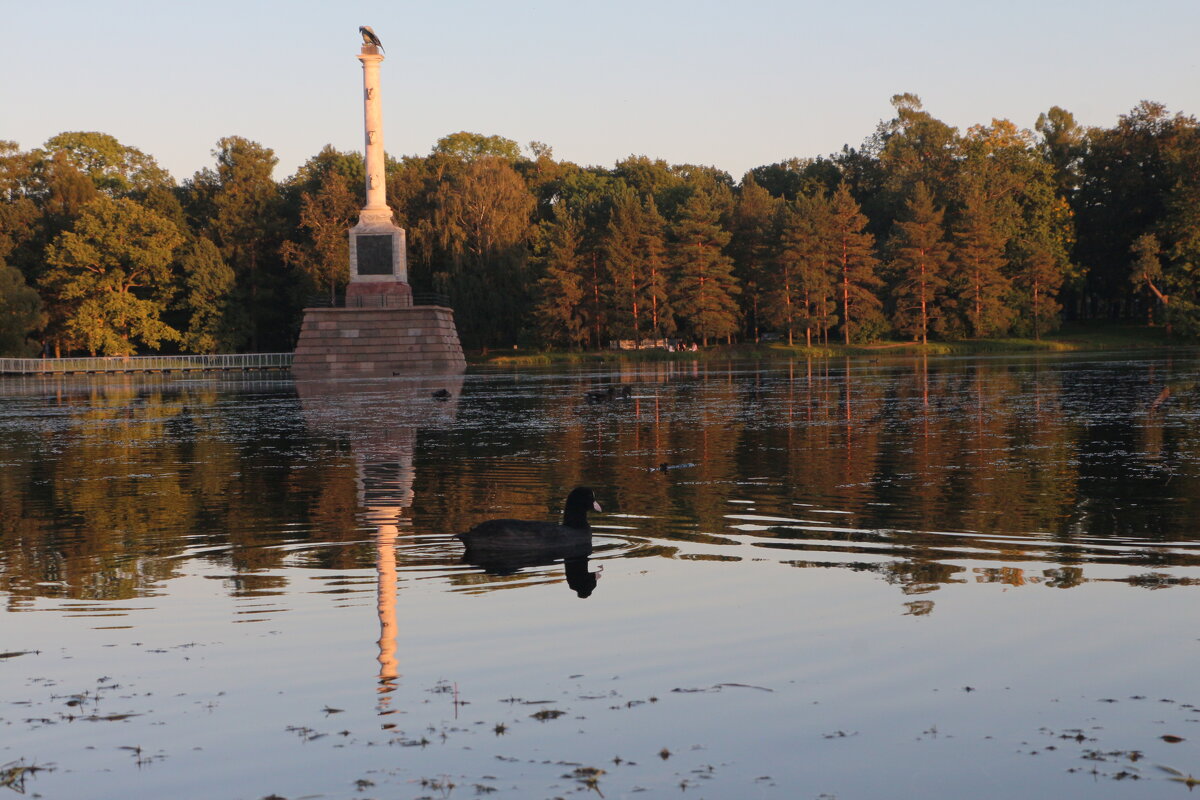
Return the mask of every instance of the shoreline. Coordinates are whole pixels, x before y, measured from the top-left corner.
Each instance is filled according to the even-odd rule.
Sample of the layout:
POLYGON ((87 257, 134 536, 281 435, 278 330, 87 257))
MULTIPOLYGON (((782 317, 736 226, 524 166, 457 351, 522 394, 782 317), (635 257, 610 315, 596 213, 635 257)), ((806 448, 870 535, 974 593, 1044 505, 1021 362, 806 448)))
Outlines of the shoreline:
POLYGON ((890 356, 951 356, 1043 352, 1049 353, 1147 349, 1173 349, 1194 346, 1194 342, 1169 338, 1164 328, 1139 325, 1091 324, 1078 323, 1065 326, 1051 336, 1041 339, 1019 338, 973 339, 920 343, 887 341, 856 345, 831 344, 808 347, 783 343, 744 343, 712 345, 699 351, 631 350, 587 350, 583 351, 539 350, 494 351, 485 354, 475 350, 467 354, 468 365, 541 366, 557 364, 709 360, 713 358, 846 358, 890 356))

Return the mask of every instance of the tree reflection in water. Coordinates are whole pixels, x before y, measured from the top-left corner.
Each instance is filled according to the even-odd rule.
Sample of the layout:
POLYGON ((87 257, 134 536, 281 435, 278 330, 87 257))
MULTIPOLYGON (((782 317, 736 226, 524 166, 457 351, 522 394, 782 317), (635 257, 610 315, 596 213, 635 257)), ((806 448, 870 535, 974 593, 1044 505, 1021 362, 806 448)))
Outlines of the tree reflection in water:
MULTIPOLYGON (((469 529, 492 510, 519 518, 551 517, 568 489, 583 482, 601 489, 607 510, 594 563, 608 557, 747 559, 773 554, 795 566, 871 571, 913 596, 961 582, 1066 588, 1097 578, 1156 588, 1185 585, 1170 569, 1200 565, 1193 521, 1199 515, 1200 411, 1194 406, 1195 357, 1172 355, 1152 358, 1051 357, 948 359, 880 357, 879 362, 818 359, 779 363, 670 362, 583 369, 478 373, 451 387, 451 402, 433 399, 438 384, 396 379, 299 385, 285 379, 84 378, 5 382, 0 389, 0 585, 9 609, 22 610, 38 597, 111 602, 153 593, 185 573, 189 559, 213 568, 234 599, 286 601, 295 565, 338 574, 369 567, 385 572, 422 571, 458 590, 485 591, 546 578, 545 563, 521 573, 463 569, 453 534, 469 529), (629 401, 588 405, 585 391, 605 382, 633 387, 629 401), (385 555, 399 551, 394 570, 385 555)), ((583 573, 572 567, 566 581, 578 593, 583 573)))

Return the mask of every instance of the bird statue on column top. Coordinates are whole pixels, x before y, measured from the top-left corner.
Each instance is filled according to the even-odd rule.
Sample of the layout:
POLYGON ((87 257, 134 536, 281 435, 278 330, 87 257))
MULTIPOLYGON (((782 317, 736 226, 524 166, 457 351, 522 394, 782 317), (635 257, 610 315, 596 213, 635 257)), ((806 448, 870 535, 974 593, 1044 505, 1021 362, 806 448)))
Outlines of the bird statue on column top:
POLYGON ((370 45, 376 46, 383 50, 383 46, 381 41, 370 26, 364 26, 359 26, 359 30, 363 38, 363 44, 370 45))

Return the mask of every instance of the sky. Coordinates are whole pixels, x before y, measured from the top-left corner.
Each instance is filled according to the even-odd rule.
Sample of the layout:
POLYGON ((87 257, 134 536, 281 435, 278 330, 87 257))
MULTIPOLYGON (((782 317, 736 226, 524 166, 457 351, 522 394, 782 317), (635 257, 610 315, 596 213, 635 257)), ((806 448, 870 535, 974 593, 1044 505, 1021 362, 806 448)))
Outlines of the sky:
POLYGON ((719 167, 738 180, 750 168, 791 158, 812 158, 859 146, 892 111, 892 95, 916 93, 932 115, 962 130, 997 117, 1031 129, 1040 113, 1057 104, 1085 125, 1109 127, 1143 99, 1161 102, 1171 111, 1200 116, 1199 0, 1008 0, 859 0, 855 4, 798 0, 611 0, 589 3, 572 0, 422 0, 383 2, 296 0, 213 0, 185 3, 166 0, 4 0, 0 12, 0 137, 31 150, 62 131, 101 131, 152 156, 180 182, 214 163, 213 150, 220 137, 238 135, 272 148, 279 159, 275 177, 282 181, 325 146, 363 150, 359 24, 372 25, 387 50, 381 73, 385 145, 390 156, 427 155, 440 137, 462 130, 551 145, 556 159, 609 167, 630 154, 719 167))

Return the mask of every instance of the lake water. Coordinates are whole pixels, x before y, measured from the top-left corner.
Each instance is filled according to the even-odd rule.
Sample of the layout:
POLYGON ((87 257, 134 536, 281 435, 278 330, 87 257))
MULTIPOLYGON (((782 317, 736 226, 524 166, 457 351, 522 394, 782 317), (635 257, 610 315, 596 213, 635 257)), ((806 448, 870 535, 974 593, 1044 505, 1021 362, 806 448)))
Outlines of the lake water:
POLYGON ((1200 412, 1196 352, 1165 355, 644 364, 611 369, 479 370, 457 378, 298 383, 268 376, 146 377, 3 380, 0 394, 0 786, 50 798, 432 798, 511 797, 860 798, 1165 797, 1186 795, 1200 769, 1200 638, 1194 592, 1200 581, 1200 412), (573 486, 593 486, 604 511, 592 514, 595 550, 586 562, 466 565, 454 534, 488 518, 555 519, 573 486), (611 386, 616 397, 590 403, 586 392, 611 386))

